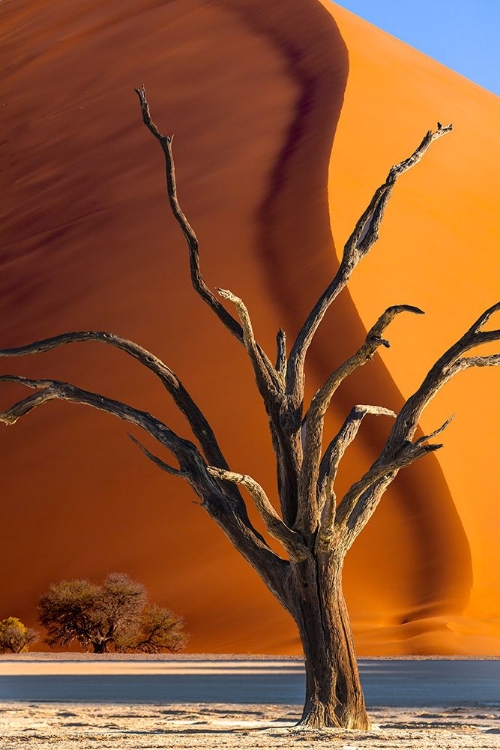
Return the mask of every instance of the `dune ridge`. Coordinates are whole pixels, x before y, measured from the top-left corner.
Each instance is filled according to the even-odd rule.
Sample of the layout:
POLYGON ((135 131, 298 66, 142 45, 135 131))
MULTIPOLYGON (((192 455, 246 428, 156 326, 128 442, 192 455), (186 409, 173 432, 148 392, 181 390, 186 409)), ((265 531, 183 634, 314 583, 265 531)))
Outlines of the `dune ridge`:
MULTIPOLYGON (((429 365, 446 338, 490 303, 494 284, 492 176, 484 145, 497 148, 492 130, 497 104, 489 95, 329 2, 296 0, 270 8, 265 2, 162 2, 90 3, 83 8, 42 1, 0 7, 8 65, 1 86, 8 134, 4 150, 5 237, 0 284, 1 346, 15 345, 70 329, 108 329, 134 339, 156 353, 177 371, 212 421, 231 466, 254 475, 272 490, 274 482, 270 445, 262 441, 266 423, 243 354, 210 317, 190 288, 185 249, 166 208, 160 155, 142 127, 131 87, 146 82, 156 122, 174 134, 181 201, 200 238, 203 266, 209 284, 231 288, 247 301, 262 345, 272 352, 274 333, 283 324, 292 335, 335 269, 336 252, 390 165, 408 153, 441 111, 457 120, 459 162, 450 144, 438 149, 397 190, 381 242, 323 327, 311 358, 310 387, 316 387, 397 293, 428 308, 438 320, 422 329, 395 327, 392 351, 351 382, 331 420, 332 430, 353 402, 374 400, 394 409, 411 390, 418 368, 406 368, 414 344, 429 352, 429 365), (474 298, 462 276, 469 271, 469 244, 476 228, 490 255, 473 269, 474 298), (445 278, 451 266, 457 291, 446 296, 445 278), (424 272, 420 282, 409 264, 413 257, 424 272), (422 227, 409 239, 404 226, 415 227, 417 215, 422 227), (401 236, 412 246, 401 260, 401 236), (475 169, 471 184, 463 154, 475 169), (441 263, 436 251, 449 247, 441 263)), ((85 575, 98 580, 110 570, 124 570, 145 583, 153 600, 168 604, 186 617, 193 651, 299 653, 295 626, 196 506, 187 487, 156 472, 128 441, 123 426, 80 408, 54 404, 1 433, 4 516, 1 540, 8 559, 0 606, 34 625, 36 599, 51 581, 85 575)), ((406 473, 392 490, 352 552, 345 580, 361 653, 500 653, 497 551, 490 541, 499 513, 489 502, 495 482, 483 468, 495 451, 493 415, 485 419, 478 453, 463 452, 478 412, 492 411, 493 377, 480 372, 474 384, 452 385, 440 408, 465 411, 461 428, 446 437, 450 452, 406 473), (477 486, 480 496, 474 513, 468 498, 477 486)), ((8 363, 19 372, 65 378, 150 410, 184 435, 187 429, 156 384, 118 354, 93 344, 8 363)), ((370 424, 349 459, 342 481, 369 461, 385 428, 370 424)), ((5 406, 20 392, 4 388, 0 396, 5 406)))

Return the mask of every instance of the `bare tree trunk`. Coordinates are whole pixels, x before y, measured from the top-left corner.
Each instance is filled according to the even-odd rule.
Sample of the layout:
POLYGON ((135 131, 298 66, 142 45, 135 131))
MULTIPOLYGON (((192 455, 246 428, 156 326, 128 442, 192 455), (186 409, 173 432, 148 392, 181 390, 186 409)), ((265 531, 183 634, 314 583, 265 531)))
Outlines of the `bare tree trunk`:
MULTIPOLYGON (((62 381, 0 374, 0 382, 15 383, 36 391, 0 413, 0 421, 9 426, 47 402, 57 399, 92 406, 143 430, 174 457, 174 466, 145 447, 135 436, 129 436, 152 462, 170 475, 187 480, 208 513, 296 621, 303 646, 306 669, 306 698, 301 725, 313 728, 334 727, 364 729, 370 728, 360 683, 351 628, 342 590, 342 571, 345 554, 373 514, 385 490, 401 469, 443 446, 429 441, 444 430, 449 420, 436 430, 413 441, 421 414, 440 388, 457 373, 469 367, 500 366, 500 354, 463 356, 479 345, 500 340, 500 330, 482 330, 492 315, 500 310, 500 302, 483 312, 467 332, 443 354, 398 414, 380 405, 355 404, 340 430, 325 447, 324 432, 326 411, 343 380, 372 359, 380 346, 391 346, 383 336, 391 321, 401 313, 423 314, 419 308, 399 304, 384 311, 354 354, 332 372, 307 406, 305 400, 305 363, 308 349, 327 310, 349 282, 352 273, 377 240, 385 210, 398 178, 419 163, 433 142, 453 130, 451 124, 428 131, 414 153, 391 168, 385 182, 377 189, 346 243, 338 271, 311 310, 287 356, 285 332, 278 331, 276 365, 256 341, 248 309, 241 298, 225 289, 210 290, 201 273, 198 240, 178 202, 171 136, 164 136, 152 120, 144 87, 137 91, 145 125, 161 146, 165 159, 167 192, 171 210, 187 241, 192 287, 234 337, 245 347, 269 419, 271 436, 277 462, 279 507, 253 477, 229 469, 210 424, 178 377, 165 363, 137 344, 107 331, 70 332, 20 347, 0 350, 0 357, 14 357, 48 351, 68 343, 97 341, 120 349, 152 372, 161 382, 187 420, 198 444, 181 437, 153 415, 124 403, 62 381), (334 485, 339 464, 367 414, 395 418, 394 425, 378 458, 338 501, 334 485), (239 484, 247 490, 265 527, 264 536, 252 525, 239 484), (286 555, 285 559, 269 545, 267 535, 279 540, 286 555), (226 309, 219 298, 235 306, 237 319, 226 309)), ((93 644, 95 653, 107 652, 108 640, 93 644)))
POLYGON ((342 559, 335 560, 320 553, 316 558, 293 565, 290 581, 291 610, 298 627, 304 652, 306 673, 306 698, 300 725, 312 728, 335 727, 354 729, 368 729, 370 725, 360 681, 351 627, 342 590, 342 559))

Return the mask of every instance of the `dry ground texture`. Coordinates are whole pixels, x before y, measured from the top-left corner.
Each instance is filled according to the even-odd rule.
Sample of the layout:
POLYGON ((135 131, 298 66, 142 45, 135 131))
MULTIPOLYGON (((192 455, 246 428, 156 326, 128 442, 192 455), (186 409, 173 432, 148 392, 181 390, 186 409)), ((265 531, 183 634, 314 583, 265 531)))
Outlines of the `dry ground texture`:
POLYGON ((300 750, 335 748, 339 750, 377 749, 390 750, 411 750, 447 748, 458 750, 483 750, 500 747, 500 708, 397 709, 375 708, 370 711, 374 727, 368 732, 333 730, 319 732, 294 730, 293 725, 299 716, 299 706, 204 704, 180 704, 165 706, 59 703, 2 703, 0 707, 0 749, 33 748, 40 750, 56 747, 66 750, 126 749, 193 748, 218 749, 296 748, 300 750))
POLYGON ((14 657, 0 656, 0 750, 21 748, 43 750, 56 747, 65 750, 200 748, 207 750, 281 749, 390 750, 487 750, 500 747, 500 661, 432 659, 362 660, 361 667, 373 726, 369 732, 339 730, 313 731, 293 728, 300 715, 303 690, 303 665, 299 659, 212 657, 189 655, 172 657, 33 653, 14 657))

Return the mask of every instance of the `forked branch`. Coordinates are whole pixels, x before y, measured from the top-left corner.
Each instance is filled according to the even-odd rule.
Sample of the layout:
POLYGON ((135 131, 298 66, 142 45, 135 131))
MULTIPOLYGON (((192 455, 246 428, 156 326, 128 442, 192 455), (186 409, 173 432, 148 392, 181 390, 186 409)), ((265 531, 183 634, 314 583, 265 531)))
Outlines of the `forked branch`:
POLYGON ((500 358, 497 354, 477 357, 462 357, 466 352, 483 344, 500 341, 500 329, 484 331, 483 327, 493 314, 500 310, 500 303, 496 303, 485 311, 456 343, 451 346, 437 361, 431 369, 416 392, 409 398, 401 410, 384 448, 382 458, 389 461, 397 453, 401 444, 413 438, 423 411, 426 406, 443 386, 447 382, 457 373, 469 367, 476 366, 497 366, 500 362, 500 358))
POLYGON ((198 453, 196 446, 178 436, 164 424, 147 412, 134 408, 120 401, 108 398, 99 394, 81 389, 67 382, 50 379, 33 379, 15 375, 5 374, 0 376, 0 382, 12 382, 36 390, 36 393, 16 403, 6 410, 0 413, 0 422, 9 425, 15 424, 18 420, 40 406, 50 401, 59 400, 87 405, 110 414, 130 423, 142 428, 156 440, 166 447, 180 460, 185 451, 198 453))
POLYGON ((358 221, 344 248, 343 256, 338 272, 320 297, 308 316, 301 329, 294 344, 290 355, 287 373, 287 393, 293 394, 297 400, 302 397, 304 385, 304 367, 306 355, 315 333, 330 305, 347 284, 354 269, 378 239, 380 227, 386 207, 398 178, 420 161, 433 142, 453 130, 451 125, 443 126, 439 123, 436 131, 428 131, 419 145, 410 157, 392 167, 385 182, 376 190, 367 208, 358 221))
POLYGON ((241 299, 228 290, 217 288, 217 291, 220 297, 231 302, 236 308, 241 323, 243 334, 243 342, 252 364, 256 381, 260 391, 263 396, 266 406, 270 401, 277 392, 283 390, 277 371, 273 366, 267 356, 256 342, 250 317, 247 307, 241 299))
POLYGON ((312 533, 317 525, 321 510, 318 506, 318 493, 323 432, 325 415, 335 392, 343 381, 358 368, 370 361, 380 346, 390 347, 389 342, 381 336, 396 316, 404 312, 424 314, 419 308, 406 305, 399 305, 388 308, 368 332, 362 346, 330 375, 326 382, 314 396, 304 421, 305 429, 305 442, 304 455, 299 484, 299 510, 296 527, 306 533, 312 533))
POLYGON ((483 327, 493 313, 500 310, 500 302, 485 311, 456 343, 451 346, 433 366, 418 389, 405 403, 398 415, 392 430, 379 457, 365 475, 351 487, 344 497, 337 510, 335 523, 339 527, 344 527, 351 543, 368 521, 374 511, 382 493, 379 488, 385 489, 401 469, 429 453, 438 450, 442 445, 427 442, 444 430, 450 422, 451 418, 435 431, 412 442, 423 410, 442 387, 455 375, 468 367, 500 366, 500 354, 481 356, 463 357, 466 352, 479 345, 500 340, 500 330, 483 331, 483 327))
POLYGON ((352 409, 338 433, 332 440, 326 450, 321 462, 317 490, 320 523, 317 540, 317 548, 326 551, 333 542, 336 513, 336 495, 334 491, 334 484, 340 462, 347 448, 355 439, 363 419, 367 415, 386 416, 397 417, 396 413, 383 407, 367 405, 356 405, 352 409))
POLYGON ((11 382, 33 389, 37 392, 0 413, 0 422, 9 425, 49 401, 58 400, 86 405, 105 412, 141 428, 173 454, 179 463, 179 470, 169 466, 134 439, 148 457, 167 471, 186 479, 200 498, 204 507, 225 532, 239 551, 259 573, 270 589, 275 592, 281 584, 285 562, 273 552, 263 538, 250 523, 243 500, 239 494, 228 497, 207 470, 206 464, 197 448, 191 441, 181 438, 163 423, 148 413, 113 399, 77 387, 69 383, 50 379, 34 379, 8 374, 0 376, 0 382, 11 382))
POLYGON ((353 484, 342 500, 337 510, 335 522, 337 526, 342 526, 346 521, 352 526, 353 520, 357 520, 363 510, 362 505, 359 501, 366 492, 383 478, 390 474, 394 477, 400 469, 408 466, 429 453, 434 452, 442 448, 442 444, 430 444, 426 442, 431 436, 440 433, 452 419, 448 419, 445 424, 429 435, 413 443, 409 441, 402 445, 396 456, 390 461, 382 461, 378 459, 370 468, 360 480, 353 484))
MULTIPOLYGON (((200 267, 198 239, 180 206, 178 198, 172 144, 173 136, 164 136, 152 120, 144 86, 140 89, 135 89, 140 101, 143 122, 161 146, 165 160, 167 193, 171 210, 181 229, 187 242, 192 283, 195 290, 232 334, 245 345, 250 357, 259 390, 264 402, 265 407, 273 422, 273 431, 280 430, 275 418, 279 408, 276 402, 277 393, 284 391, 284 385, 275 368, 263 350, 255 341, 247 309, 241 300, 230 292, 219 290, 219 294, 236 305, 241 324, 229 313, 208 287, 202 275, 200 267)), ((214 459, 213 464, 224 465, 219 461, 214 459)))
POLYGON ((208 467, 208 472, 218 479, 234 482, 245 487, 249 492, 269 534, 280 541, 294 562, 299 562, 307 558, 308 552, 301 536, 287 526, 280 517, 270 501, 261 485, 248 475, 241 474, 214 467, 208 467))

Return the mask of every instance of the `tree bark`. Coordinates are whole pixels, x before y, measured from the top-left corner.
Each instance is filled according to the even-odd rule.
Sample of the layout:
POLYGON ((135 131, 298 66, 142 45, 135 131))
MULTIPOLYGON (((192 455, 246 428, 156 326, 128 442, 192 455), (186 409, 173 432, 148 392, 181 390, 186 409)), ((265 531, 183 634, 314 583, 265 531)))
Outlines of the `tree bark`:
POLYGON ((317 729, 328 727, 354 729, 369 729, 370 725, 360 681, 351 626, 342 590, 343 556, 320 552, 316 556, 292 566, 289 587, 291 605, 290 610, 298 626, 304 653, 306 676, 306 693, 305 704, 299 726, 317 729))

